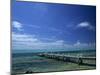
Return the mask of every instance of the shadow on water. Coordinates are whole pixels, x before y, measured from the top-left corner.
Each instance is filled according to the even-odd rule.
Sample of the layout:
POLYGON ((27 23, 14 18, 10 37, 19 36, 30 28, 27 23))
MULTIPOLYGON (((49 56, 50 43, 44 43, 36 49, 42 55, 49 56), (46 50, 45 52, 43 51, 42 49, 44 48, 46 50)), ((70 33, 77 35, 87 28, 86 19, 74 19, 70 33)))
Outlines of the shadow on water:
POLYGON ((93 64, 83 63, 80 65, 89 66, 96 67, 96 64, 93 64))

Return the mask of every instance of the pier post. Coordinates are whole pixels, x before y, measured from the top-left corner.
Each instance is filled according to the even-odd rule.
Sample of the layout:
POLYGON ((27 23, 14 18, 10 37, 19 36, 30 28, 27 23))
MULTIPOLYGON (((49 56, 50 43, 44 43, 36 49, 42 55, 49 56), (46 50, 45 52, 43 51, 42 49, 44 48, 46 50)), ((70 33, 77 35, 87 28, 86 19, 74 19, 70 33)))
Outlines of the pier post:
POLYGON ((83 62, 82 58, 78 58, 78 63, 80 66, 83 62))

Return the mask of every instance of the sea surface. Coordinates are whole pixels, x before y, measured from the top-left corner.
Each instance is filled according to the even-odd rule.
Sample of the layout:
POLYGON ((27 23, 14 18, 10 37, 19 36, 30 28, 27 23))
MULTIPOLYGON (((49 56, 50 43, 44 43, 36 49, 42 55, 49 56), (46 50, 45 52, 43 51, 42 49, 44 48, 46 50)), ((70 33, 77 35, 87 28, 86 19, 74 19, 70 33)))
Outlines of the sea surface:
MULTIPOLYGON (((36 73, 49 72, 62 71, 66 71, 81 70, 94 69, 97 67, 95 66, 81 65, 75 64, 75 63, 60 61, 52 59, 48 59, 44 57, 41 57, 37 55, 39 53, 12 53, 12 74, 25 74, 27 70, 28 71, 32 71, 32 73, 36 73)), ((70 55, 76 56, 81 55, 85 57, 96 57, 96 53, 95 50, 90 50, 92 51, 88 50, 90 51, 86 50, 88 51, 71 51, 67 52, 69 51, 65 52, 67 51, 61 52, 53 52, 56 53, 70 55)))

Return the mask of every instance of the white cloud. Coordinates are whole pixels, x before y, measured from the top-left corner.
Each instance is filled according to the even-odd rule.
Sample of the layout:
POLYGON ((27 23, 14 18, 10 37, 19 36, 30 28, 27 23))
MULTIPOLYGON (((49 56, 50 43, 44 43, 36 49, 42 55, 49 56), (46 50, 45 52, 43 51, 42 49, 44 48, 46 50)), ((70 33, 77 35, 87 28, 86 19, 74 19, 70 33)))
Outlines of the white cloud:
POLYGON ((34 35, 21 34, 16 33, 12 33, 12 38, 13 36, 12 40, 17 41, 27 41, 29 42, 34 41, 39 41, 37 39, 33 39, 34 35))
POLYGON ((12 33, 12 43, 13 47, 19 49, 17 48, 21 48, 22 50, 22 48, 27 49, 40 49, 53 48, 61 48, 61 47, 64 42, 63 40, 54 41, 50 42, 44 42, 40 40, 34 36, 26 34, 12 33))
POLYGON ((79 40, 73 45, 76 46, 80 46, 81 44, 79 40))
POLYGON ((95 30, 95 27, 90 24, 91 23, 84 21, 86 22, 82 22, 77 25, 77 28, 87 28, 89 30, 95 30))
POLYGON ((83 22, 79 24, 78 27, 87 27, 91 25, 87 22, 83 22))
MULTIPOLYGON (((78 40, 74 45, 76 47, 89 47, 89 45, 90 43, 82 43, 78 40)), ((91 44, 91 45, 92 45, 93 44, 91 44)))
POLYGON ((22 28, 22 24, 21 23, 17 21, 13 21, 12 23, 13 27, 17 29, 19 31, 24 30, 22 28))
POLYGON ((85 48, 84 49, 86 48, 87 49, 94 49, 96 45, 94 42, 90 43, 82 43, 78 40, 74 45, 73 43, 74 48, 75 48, 79 49, 77 48, 81 49, 85 48))

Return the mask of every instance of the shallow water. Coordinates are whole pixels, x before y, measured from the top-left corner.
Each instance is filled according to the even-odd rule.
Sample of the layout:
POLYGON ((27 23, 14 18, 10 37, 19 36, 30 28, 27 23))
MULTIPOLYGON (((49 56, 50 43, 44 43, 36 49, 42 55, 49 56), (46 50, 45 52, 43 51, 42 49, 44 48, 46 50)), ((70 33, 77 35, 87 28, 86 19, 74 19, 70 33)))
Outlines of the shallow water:
POLYGON ((12 73, 17 74, 21 74, 26 72, 27 71, 32 71, 33 73, 44 72, 59 71, 66 71, 64 70, 68 71, 71 70, 75 70, 90 69, 95 69, 95 66, 81 66, 83 65, 79 66, 78 64, 68 62, 58 61, 53 59, 49 59, 42 57, 37 56, 36 54, 28 53, 16 53, 18 54, 13 54, 12 57, 12 73))

